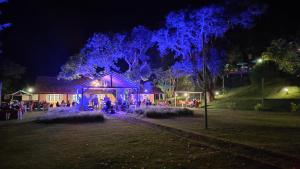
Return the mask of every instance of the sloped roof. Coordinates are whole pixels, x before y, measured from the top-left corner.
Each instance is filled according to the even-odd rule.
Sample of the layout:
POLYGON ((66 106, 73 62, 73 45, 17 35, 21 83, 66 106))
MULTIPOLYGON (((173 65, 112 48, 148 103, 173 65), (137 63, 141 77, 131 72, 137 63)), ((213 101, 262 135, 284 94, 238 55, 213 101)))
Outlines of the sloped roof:
POLYGON ((37 77, 35 87, 35 93, 58 93, 62 94, 67 93, 76 93, 76 90, 81 87, 100 87, 107 88, 111 87, 116 88, 138 88, 139 86, 130 80, 123 76, 119 74, 115 73, 106 73, 94 79, 92 79, 84 77, 79 79, 71 80, 64 80, 60 79, 59 81, 56 77, 41 76, 37 77), (93 82, 94 82, 97 81, 101 82, 101 86, 93 86, 93 82), (102 82, 105 82, 105 86, 102 85, 102 82))
POLYGON ((87 78, 82 78, 74 80, 64 80, 60 79, 59 81, 56 77, 42 76, 38 76, 40 77, 37 77, 35 85, 35 93, 62 93, 60 94, 69 93, 76 93, 76 87, 89 80, 91 79, 87 78))
POLYGON ((32 94, 23 90, 20 90, 11 94, 8 95, 17 96, 28 95, 32 95, 32 94))
POLYGON ((82 84, 83 87, 104 87, 111 88, 109 87, 116 88, 139 88, 139 85, 138 85, 129 79, 124 76, 123 75, 112 72, 108 73, 106 73, 96 78, 92 79, 89 80, 82 84), (96 86, 95 83, 92 82, 96 82, 96 86), (97 86, 97 82, 99 82, 98 84, 97 86), (101 85, 100 83, 101 81, 101 85))

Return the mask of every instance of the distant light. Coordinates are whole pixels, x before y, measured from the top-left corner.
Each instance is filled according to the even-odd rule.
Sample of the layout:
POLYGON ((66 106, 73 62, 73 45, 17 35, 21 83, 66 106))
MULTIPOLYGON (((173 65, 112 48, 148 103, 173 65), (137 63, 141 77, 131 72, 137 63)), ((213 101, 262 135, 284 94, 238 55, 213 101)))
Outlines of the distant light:
POLYGON ((289 90, 286 86, 283 90, 286 92, 290 91, 289 90))
POLYGON ((30 87, 26 90, 30 93, 31 93, 35 90, 31 87, 30 87))
POLYGON ((149 91, 146 89, 143 91, 146 93, 149 91))
POLYGON ((215 94, 217 96, 220 94, 219 91, 216 91, 215 94))
POLYGON ((260 57, 258 60, 257 58, 257 63, 262 63, 263 61, 262 57, 261 59, 260 57))
POLYGON ((91 82, 91 85, 95 87, 99 87, 100 86, 100 82, 97 80, 95 80, 91 82))
POLYGON ((187 97, 188 95, 188 93, 184 93, 184 96, 187 97))

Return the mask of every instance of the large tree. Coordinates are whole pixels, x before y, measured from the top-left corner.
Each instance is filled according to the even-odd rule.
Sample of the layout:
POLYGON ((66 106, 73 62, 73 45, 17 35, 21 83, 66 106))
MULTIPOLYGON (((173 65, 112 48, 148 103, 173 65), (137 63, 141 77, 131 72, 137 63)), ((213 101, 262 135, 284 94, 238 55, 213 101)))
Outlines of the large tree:
POLYGON ((154 45, 151 41, 152 35, 152 31, 151 31, 143 26, 136 26, 138 27, 134 27, 129 35, 127 40, 124 44, 122 51, 124 52, 124 59, 128 65, 128 69, 125 74, 129 78, 134 81, 145 80, 143 81, 148 80, 149 77, 151 73, 151 69, 149 63, 148 64, 150 57, 147 52, 154 45))
POLYGON ((213 40, 216 38, 222 37, 228 30, 235 26, 240 26, 246 28, 248 28, 253 25, 254 20, 254 16, 261 14, 262 10, 259 6, 251 6, 241 11, 230 10, 223 6, 212 5, 193 11, 187 11, 171 12, 166 18, 166 26, 155 33, 152 40, 157 43, 157 44, 162 57, 171 52, 178 61, 172 68, 178 76, 184 76, 188 75, 192 76, 193 81, 197 89, 203 89, 203 53, 205 56, 208 64, 205 69, 208 71, 208 89, 212 97, 213 94, 213 82, 222 69, 221 61, 224 54, 213 47, 213 40))
POLYGON ((147 55, 147 52, 152 45, 151 40, 152 32, 146 28, 142 26, 134 27, 130 34, 116 34, 110 35, 102 33, 97 33, 92 36, 88 41, 78 55, 70 57, 66 64, 62 66, 58 78, 71 79, 79 78, 82 76, 93 78, 99 76, 102 72, 106 72, 115 71, 120 72, 120 65, 117 63, 121 60, 125 61, 129 68, 125 71, 125 75, 134 81, 138 82, 141 80, 147 80, 151 74, 151 69, 148 63, 150 56, 147 55))
POLYGON ((112 36, 102 33, 96 33, 89 39, 85 45, 81 50, 80 53, 74 56, 70 57, 66 64, 61 67, 61 71, 59 74, 58 78, 69 79, 74 79, 79 78, 82 76, 93 78, 98 76, 104 72, 117 71, 121 68, 116 65, 117 61, 125 56, 121 53, 122 49, 123 42, 126 36, 122 34, 113 34, 112 36))
MULTIPOLYGON (((3 55, 1 48, 0 49, 0 103, 1 101, 1 95, 3 90, 3 93, 10 93, 14 91, 18 88, 20 87, 20 83, 17 83, 25 72, 25 68, 22 66, 18 64, 14 63, 8 59, 4 58, 3 55)), ((11 24, 9 23, 0 23, 0 32, 7 28, 11 26, 11 24)), ((0 0, 0 4, 2 4, 8 2, 7 0, 0 0)), ((1 15, 1 10, 0 13, 1 15)))
POLYGON ((279 69, 289 74, 299 76, 300 74, 300 45, 299 40, 295 39, 291 40, 282 39, 278 39, 273 41, 272 40, 271 44, 262 55, 264 60, 271 60, 275 62, 279 67, 279 69))

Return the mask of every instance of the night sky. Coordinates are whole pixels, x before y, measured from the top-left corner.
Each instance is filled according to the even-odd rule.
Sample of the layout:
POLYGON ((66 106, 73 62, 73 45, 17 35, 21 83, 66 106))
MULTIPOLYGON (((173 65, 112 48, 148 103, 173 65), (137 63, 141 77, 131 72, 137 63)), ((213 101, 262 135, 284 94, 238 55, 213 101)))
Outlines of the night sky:
MULTIPOLYGON (((15 62, 27 67, 27 77, 33 78, 38 75, 56 76, 60 70, 60 66, 65 63, 69 56, 77 53, 91 35, 95 32, 121 32, 128 31, 133 27, 139 25, 144 25, 152 29, 158 28, 159 26, 163 25, 164 17, 169 11, 185 8, 197 8, 211 1, 197 0, 139 0, 133 1, 117 0, 111 0, 105 3, 100 0, 96 0, 92 1, 84 0, 55 1, 51 0, 11 0, 7 5, 0 5, 3 13, 2 17, 4 17, 14 25, 7 30, 3 32, 1 36, 3 44, 4 56, 15 62)), ((250 45, 254 45, 262 51, 272 40, 282 36, 295 34, 300 27, 299 23, 299 7, 296 1, 288 0, 278 2, 274 0, 265 1, 264 2, 270 5, 267 11, 258 21, 256 27, 249 31, 244 31, 235 35, 235 41, 248 45, 250 39, 250 45)))

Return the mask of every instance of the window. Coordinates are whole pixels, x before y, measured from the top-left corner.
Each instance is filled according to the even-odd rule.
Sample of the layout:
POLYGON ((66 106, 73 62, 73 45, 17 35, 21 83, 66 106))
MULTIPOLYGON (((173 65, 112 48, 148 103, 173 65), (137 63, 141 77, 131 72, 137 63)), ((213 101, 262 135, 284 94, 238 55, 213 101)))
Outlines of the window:
POLYGON ((79 101, 81 98, 81 94, 73 94, 72 97, 72 102, 80 103, 79 102, 79 101))
POLYGON ((60 94, 48 94, 47 98, 49 102, 56 102, 61 100, 62 99, 62 95, 60 94))

